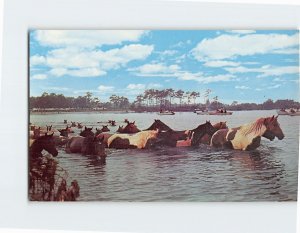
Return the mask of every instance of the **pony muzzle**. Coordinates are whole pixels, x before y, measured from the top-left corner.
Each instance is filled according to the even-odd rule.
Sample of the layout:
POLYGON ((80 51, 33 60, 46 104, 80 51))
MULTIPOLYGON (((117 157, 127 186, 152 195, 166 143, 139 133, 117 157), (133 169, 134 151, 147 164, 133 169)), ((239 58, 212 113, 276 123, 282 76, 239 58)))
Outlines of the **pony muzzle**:
POLYGON ((284 134, 280 135, 279 135, 276 137, 280 140, 282 140, 284 138, 284 134))

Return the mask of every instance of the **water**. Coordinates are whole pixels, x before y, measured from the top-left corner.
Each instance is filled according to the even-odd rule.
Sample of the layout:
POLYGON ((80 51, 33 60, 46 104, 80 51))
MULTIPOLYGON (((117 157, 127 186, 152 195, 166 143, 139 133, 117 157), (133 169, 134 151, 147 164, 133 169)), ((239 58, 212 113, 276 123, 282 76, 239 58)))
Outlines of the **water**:
MULTIPOLYGON (((299 117, 279 116, 278 120, 285 135, 282 141, 276 139, 272 142, 266 139, 262 139, 261 146, 253 152, 216 149, 203 145, 196 149, 190 148, 170 148, 151 150, 117 150, 109 149, 106 164, 99 163, 95 158, 83 156, 79 154, 66 154, 63 149, 59 149, 58 159, 61 167, 66 169, 72 179, 77 179, 80 186, 80 201, 297 201, 297 192, 299 132, 299 117)), ((235 127, 255 120, 260 117, 267 117, 277 113, 273 111, 242 111, 234 112, 232 116, 203 116, 192 113, 178 113, 174 116, 160 116, 155 113, 128 113, 124 114, 104 113, 78 113, 35 115, 30 115, 30 122, 42 126, 51 124, 56 128, 64 128, 63 120, 82 122, 85 126, 101 128, 101 124, 95 123, 101 121, 116 120, 118 125, 125 125, 123 122, 125 118, 135 122, 140 129, 145 129, 152 124, 154 119, 160 119, 175 130, 192 129, 208 120, 214 123, 226 120, 229 127, 235 127)), ((111 131, 115 131, 118 127, 110 127, 111 131)))

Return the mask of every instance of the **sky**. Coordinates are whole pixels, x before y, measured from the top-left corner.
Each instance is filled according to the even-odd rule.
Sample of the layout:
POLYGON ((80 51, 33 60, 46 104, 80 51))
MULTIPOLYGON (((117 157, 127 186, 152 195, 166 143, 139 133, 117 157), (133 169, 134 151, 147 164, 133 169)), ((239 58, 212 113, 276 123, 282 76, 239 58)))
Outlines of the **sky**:
POLYGON ((200 93, 200 98, 196 101, 203 104, 205 89, 211 89, 210 99, 217 95, 220 102, 231 104, 233 101, 244 102, 261 103, 268 99, 291 99, 299 101, 299 30, 293 30, 150 30, 32 30, 29 35, 30 59, 29 63, 30 77, 30 96, 39 96, 44 92, 62 94, 66 96, 80 96, 90 91, 102 101, 107 101, 112 94, 128 97, 131 102, 137 95, 143 93, 145 89, 160 89, 173 88, 174 90, 195 91, 200 93))

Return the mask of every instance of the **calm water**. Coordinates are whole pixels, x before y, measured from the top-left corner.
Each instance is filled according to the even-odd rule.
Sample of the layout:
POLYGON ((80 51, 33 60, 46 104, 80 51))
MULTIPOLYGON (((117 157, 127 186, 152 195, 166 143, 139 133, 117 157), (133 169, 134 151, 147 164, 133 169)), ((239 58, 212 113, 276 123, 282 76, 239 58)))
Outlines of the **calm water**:
MULTIPOLYGON (((285 137, 281 142, 276 138, 273 142, 263 139, 259 148, 251 152, 214 149, 204 145, 196 149, 188 148, 169 148, 158 150, 108 150, 108 157, 105 165, 99 163, 96 159, 78 154, 67 154, 60 148, 58 157, 60 165, 68 171, 71 179, 77 179, 81 188, 79 200, 84 201, 297 201, 297 194, 299 127, 300 117, 279 116, 279 121, 285 137)), ((154 119, 160 119, 175 130, 192 129, 208 120, 213 123, 226 120, 229 127, 235 127, 253 121, 258 118, 270 116, 277 113, 273 111, 242 111, 234 112, 232 116, 203 116, 192 113, 178 113, 174 116, 160 116, 155 113, 132 113, 124 114, 102 113, 84 113, 31 115, 30 122, 43 126, 47 124, 59 128, 64 128, 63 120, 82 122, 85 126, 101 127, 98 121, 116 120, 118 125, 124 125, 123 121, 126 117, 131 121, 136 121, 136 125, 143 130, 152 124, 154 119)), ((111 131, 115 131, 118 127, 110 127, 111 131)))

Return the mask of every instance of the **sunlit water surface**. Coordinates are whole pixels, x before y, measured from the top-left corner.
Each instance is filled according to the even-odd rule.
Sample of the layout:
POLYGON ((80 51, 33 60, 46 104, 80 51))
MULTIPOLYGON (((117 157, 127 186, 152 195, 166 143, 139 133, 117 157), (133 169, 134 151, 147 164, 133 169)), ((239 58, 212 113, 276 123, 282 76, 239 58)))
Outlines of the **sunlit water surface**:
MULTIPOLYGON (((80 201, 297 201, 297 194, 299 127, 299 117, 279 116, 278 120, 286 137, 281 142, 277 139, 270 141, 263 139, 259 148, 251 152, 216 149, 203 145, 196 149, 190 148, 170 148, 151 150, 107 150, 108 155, 106 164, 102 164, 96 159, 92 157, 86 157, 79 154, 66 154, 63 148, 59 150, 58 158, 60 166, 67 170, 70 178, 78 180, 80 187, 80 201)), ((56 128, 64 128, 63 120, 80 122, 89 127, 101 127, 100 121, 116 120, 118 125, 125 125, 123 122, 125 118, 135 122, 140 129, 144 129, 150 126, 154 119, 160 119, 175 130, 192 129, 208 120, 214 123, 226 120, 229 127, 235 127, 255 120, 260 117, 272 116, 276 111, 235 111, 232 116, 203 116, 192 113, 177 113, 173 116, 160 116, 155 113, 128 113, 124 114, 104 113, 79 113, 30 115, 30 123, 43 126, 52 124, 56 128)), ((111 131, 115 131, 118 127, 110 127, 111 131)), ((80 131, 76 128, 76 133, 80 131)))

